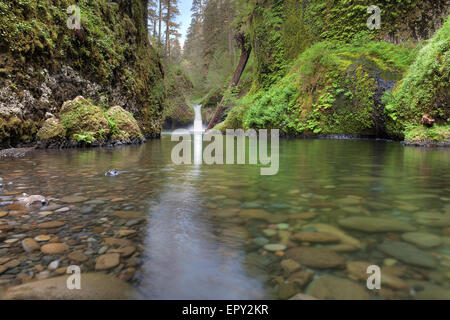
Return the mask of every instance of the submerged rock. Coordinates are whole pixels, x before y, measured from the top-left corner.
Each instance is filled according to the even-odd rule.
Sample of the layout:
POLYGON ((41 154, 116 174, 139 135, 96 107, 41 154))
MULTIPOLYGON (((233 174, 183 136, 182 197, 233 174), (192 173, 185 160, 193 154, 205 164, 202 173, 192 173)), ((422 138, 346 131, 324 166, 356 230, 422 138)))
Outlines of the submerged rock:
POLYGON ((294 241, 307 242, 324 243, 328 243, 339 242, 340 238, 334 235, 328 233, 320 232, 300 232, 293 235, 292 235, 290 239, 294 241))
POLYGON ((81 290, 71 290, 67 288, 67 282, 69 275, 60 277, 37 281, 9 288, 0 299, 5 300, 123 300, 134 299, 139 296, 130 285, 125 282, 113 277, 99 273, 81 273, 81 290))
POLYGON ((310 224, 303 226, 303 230, 304 229, 314 228, 316 231, 325 233, 333 235, 339 238, 340 240, 343 244, 347 244, 358 248, 361 248, 362 246, 361 242, 357 239, 347 234, 343 231, 336 227, 331 225, 325 224, 315 223, 317 224, 310 224))
POLYGON ((331 268, 343 268, 345 265, 345 258, 332 251, 324 248, 314 247, 299 247, 290 249, 286 253, 286 257, 295 261, 303 265, 315 268, 322 268, 326 269, 331 268))
POLYGON ((430 268, 436 268, 438 264, 437 260, 433 257, 427 252, 421 250, 410 244, 402 242, 396 241, 385 241, 377 248, 382 252, 399 260, 405 263, 421 267, 430 268))
POLYGON ((414 231, 417 229, 406 222, 405 222, 394 219, 379 218, 369 217, 352 217, 339 220, 338 223, 342 226, 349 229, 357 230, 367 232, 385 232, 408 231, 414 231))
POLYGON ((416 300, 450 300, 450 290, 437 285, 435 285, 425 281, 414 280, 410 280, 406 283, 411 287, 412 295, 416 300))
POLYGON ((430 248, 438 246, 442 244, 442 239, 438 236, 432 234, 421 232, 408 232, 410 233, 405 233, 401 236, 404 241, 412 243, 421 248, 430 248))
POLYGON ((415 214, 414 213, 414 217, 416 221, 416 222, 422 225, 434 227, 450 227, 450 214, 442 214, 434 212, 420 212, 415 214))
POLYGON ((371 298, 371 296, 365 288, 361 285, 353 281, 346 279, 334 276, 326 276, 315 280, 307 287, 306 294, 314 297, 319 299, 338 300, 367 300, 371 298))

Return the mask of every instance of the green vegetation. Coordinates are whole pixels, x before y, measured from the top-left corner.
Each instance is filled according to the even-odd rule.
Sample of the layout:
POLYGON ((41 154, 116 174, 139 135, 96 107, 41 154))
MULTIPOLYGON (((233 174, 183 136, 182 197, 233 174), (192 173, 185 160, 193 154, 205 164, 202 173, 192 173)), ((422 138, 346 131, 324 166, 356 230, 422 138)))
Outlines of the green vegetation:
POLYGON ((237 101, 237 106, 230 113, 226 121, 226 126, 252 128, 281 128, 283 133, 294 135, 299 133, 312 134, 337 134, 341 133, 360 134, 373 134, 375 129, 375 123, 374 112, 376 108, 376 79, 382 79, 386 81, 393 81, 398 80, 406 69, 409 62, 414 60, 415 51, 410 48, 384 43, 371 42, 357 46, 331 42, 318 42, 301 54, 297 60, 293 63, 286 75, 267 90, 258 90, 237 101))
MULTIPOLYGON (((0 87, 9 86, 18 96, 23 95, 23 90, 30 90, 35 98, 40 94, 40 88, 46 77, 59 72, 63 66, 70 66, 84 79, 99 84, 102 88, 98 92, 89 94, 98 105, 108 105, 120 95, 127 103, 124 107, 133 112, 143 133, 147 136, 157 136, 160 132, 165 91, 163 81, 163 73, 159 57, 155 49, 149 44, 146 26, 147 1, 125 1, 115 2, 103 0, 82 0, 74 2, 67 0, 17 0, 0 2, 0 87), (67 7, 77 4, 81 11, 81 30, 72 30, 67 27, 67 21, 71 14, 66 12, 67 7)), ((36 128, 42 126, 45 112, 51 110, 59 110, 65 100, 73 99, 73 93, 69 90, 49 97, 48 103, 41 106, 42 113, 31 112, 32 118, 21 119, 24 126, 29 126, 24 122, 31 121, 36 128)), ((19 132, 4 124, 4 133, 0 134, 1 145, 11 146, 20 141, 25 142, 28 136, 30 143, 35 137, 37 129, 18 136, 19 132)), ((108 133, 95 129, 91 135, 77 136, 79 140, 90 141, 108 133)), ((1 116, 1 122, 9 122, 10 118, 1 116)), ((64 91, 64 86, 56 91, 64 91)))
MULTIPOLYGON (((251 83, 243 82, 227 100, 226 119, 215 128, 222 130, 229 128, 279 128, 284 135, 325 135, 344 134, 389 137, 399 139, 425 136, 429 140, 444 139, 449 119, 448 97, 449 87, 448 44, 450 40, 448 28, 448 4, 444 1, 426 2, 414 0, 408 1, 384 0, 376 4, 381 8, 382 28, 369 30, 366 23, 370 15, 366 10, 373 3, 365 0, 338 0, 334 1, 314 0, 305 2, 292 0, 271 0, 257 1, 250 0, 234 2, 239 12, 234 23, 235 32, 244 32, 253 50, 250 66, 243 75, 243 79, 251 79, 251 83), (436 128, 421 128, 420 121, 423 114, 428 114, 436 120, 436 128), (428 40, 437 29, 441 29, 432 39, 428 40), (416 12, 424 12, 419 17, 416 12)), ((202 101, 209 101, 215 90, 211 90, 202 101)))
POLYGON ((450 96, 450 50, 450 19, 447 20, 442 28, 419 53, 417 59, 411 66, 408 73, 404 78, 397 86, 393 92, 385 97, 386 104, 386 112, 388 120, 388 129, 391 134, 400 137, 405 136, 405 140, 415 136, 424 134, 428 137, 440 137, 435 132, 448 130, 448 125, 436 130, 417 129, 423 115, 428 114, 435 119, 437 124, 444 125, 449 123, 450 119, 450 110, 449 106, 450 96))

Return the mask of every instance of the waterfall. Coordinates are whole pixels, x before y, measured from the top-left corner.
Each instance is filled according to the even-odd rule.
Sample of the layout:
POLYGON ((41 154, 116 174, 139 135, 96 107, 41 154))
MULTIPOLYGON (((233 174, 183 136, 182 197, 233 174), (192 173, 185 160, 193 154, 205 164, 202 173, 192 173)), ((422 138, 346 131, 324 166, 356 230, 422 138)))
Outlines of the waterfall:
POLYGON ((193 131, 196 132, 203 132, 204 130, 202 120, 201 105, 199 105, 193 104, 195 119, 194 117, 194 122, 193 131))

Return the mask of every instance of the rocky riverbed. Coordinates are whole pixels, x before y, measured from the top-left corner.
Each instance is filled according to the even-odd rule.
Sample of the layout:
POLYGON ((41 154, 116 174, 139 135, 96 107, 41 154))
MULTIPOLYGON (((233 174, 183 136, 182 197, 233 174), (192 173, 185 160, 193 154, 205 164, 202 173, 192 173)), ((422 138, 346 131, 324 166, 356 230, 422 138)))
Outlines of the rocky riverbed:
MULTIPOLYGON (((141 256, 144 249, 142 245, 142 231, 145 227, 145 220, 141 213, 132 210, 126 199, 115 196, 91 199, 78 193, 60 198, 38 195, 28 195, 10 185, 2 189, 0 199, 0 285, 5 288, 41 280, 44 286, 46 279, 67 275, 68 266, 75 265, 80 267, 82 274, 96 272, 116 278, 132 284, 136 284, 142 262, 141 256), (97 209, 106 203, 115 204, 116 209, 108 212, 97 209)), ((86 283, 98 281, 96 277, 87 277, 86 283)), ((66 289, 65 285, 57 292, 62 292, 66 289)), ((39 284, 35 284, 29 288, 38 288, 39 284)), ((112 288, 125 285, 111 285, 112 288)), ((110 283, 110 278, 106 278, 105 282, 110 283)), ((38 294, 37 298, 46 298, 38 294)))

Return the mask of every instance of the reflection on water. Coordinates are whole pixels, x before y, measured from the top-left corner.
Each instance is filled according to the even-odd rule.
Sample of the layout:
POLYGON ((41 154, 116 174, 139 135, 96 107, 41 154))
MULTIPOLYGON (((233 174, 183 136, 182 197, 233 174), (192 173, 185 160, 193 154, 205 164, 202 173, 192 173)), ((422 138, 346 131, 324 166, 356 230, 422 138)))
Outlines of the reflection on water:
MULTIPOLYGON (((299 140, 280 140, 280 170, 276 176, 261 176, 258 165, 208 165, 176 166, 171 163, 171 150, 176 143, 164 135, 161 140, 153 140, 144 145, 112 149, 56 151, 38 151, 23 159, 0 160, 0 176, 6 181, 12 181, 20 192, 58 198, 76 193, 92 199, 102 199, 106 201, 94 209, 105 213, 122 208, 142 212, 147 218, 144 261, 140 289, 146 298, 195 299, 221 299, 288 298, 299 292, 315 295, 326 292, 322 298, 339 298, 339 292, 354 293, 343 298, 409 299, 416 298, 450 298, 450 151, 406 148, 397 143, 373 141, 299 140), (384 291, 369 292, 355 270, 347 267, 356 261, 378 265, 396 281, 382 284, 384 291), (103 173, 112 168, 127 172, 114 179, 106 179, 103 173), (122 206, 107 200, 115 197, 127 198, 122 206), (383 218, 386 223, 376 224, 372 218, 383 218), (330 275, 352 282, 337 282, 330 275), (301 263, 300 269, 292 261, 301 263), (334 292, 328 286, 338 287, 334 292)), ((201 136, 194 135, 194 159, 201 160, 201 136)))

